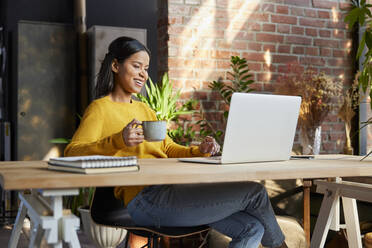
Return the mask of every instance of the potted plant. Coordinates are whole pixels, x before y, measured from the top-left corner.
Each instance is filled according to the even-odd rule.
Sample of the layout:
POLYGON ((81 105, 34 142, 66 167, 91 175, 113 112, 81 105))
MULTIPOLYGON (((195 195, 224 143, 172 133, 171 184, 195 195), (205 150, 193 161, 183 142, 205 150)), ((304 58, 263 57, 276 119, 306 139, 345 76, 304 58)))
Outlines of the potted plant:
MULTIPOLYGON (((359 84, 359 88, 361 88, 363 93, 361 97, 364 98, 369 96, 370 100, 370 106, 372 110, 372 43, 372 16, 371 9, 372 5, 365 0, 352 0, 350 9, 344 20, 348 25, 350 30, 353 30, 355 28, 360 27, 357 33, 361 33, 361 37, 356 55, 356 61, 363 59, 362 63, 362 67, 359 72, 358 80, 359 84)), ((362 125, 360 129, 364 128, 371 124, 372 124, 372 117, 369 117, 366 121, 361 123, 362 125)), ((370 150, 364 158, 372 154, 370 150)))
POLYGON ((203 137, 207 136, 211 136, 215 138, 222 148, 224 133, 224 128, 226 124, 228 116, 230 103, 233 92, 239 92, 248 93, 254 90, 250 86, 255 82, 251 78, 253 75, 249 73, 248 65, 246 59, 242 58, 238 56, 231 56, 230 62, 231 71, 227 71, 228 77, 228 81, 224 81, 220 79, 209 84, 209 88, 217 92, 223 101, 227 108, 223 111, 222 129, 217 128, 206 118, 202 109, 201 108, 200 115, 200 119, 197 123, 201 126, 200 135, 203 137))
POLYGON ((341 96, 342 86, 340 82, 332 79, 323 73, 318 73, 311 69, 304 70, 298 63, 293 63, 288 65, 288 71, 282 76, 278 78, 275 93, 286 95, 298 95, 302 97, 302 102, 300 108, 300 113, 298 123, 300 131, 300 142, 302 146, 302 154, 319 154, 320 150, 321 136, 321 125, 327 116, 336 106, 338 101, 337 97, 341 96))
POLYGON ((189 109, 188 111, 187 106, 188 102, 184 104, 179 107, 177 104, 181 94, 181 90, 173 91, 173 84, 169 80, 168 74, 165 72, 160 83, 154 84, 149 77, 149 84, 145 85, 147 96, 144 96, 139 93, 135 96, 141 101, 149 105, 149 107, 155 111, 158 120, 165 121, 169 124, 169 122, 173 120, 180 115, 193 113, 189 109))

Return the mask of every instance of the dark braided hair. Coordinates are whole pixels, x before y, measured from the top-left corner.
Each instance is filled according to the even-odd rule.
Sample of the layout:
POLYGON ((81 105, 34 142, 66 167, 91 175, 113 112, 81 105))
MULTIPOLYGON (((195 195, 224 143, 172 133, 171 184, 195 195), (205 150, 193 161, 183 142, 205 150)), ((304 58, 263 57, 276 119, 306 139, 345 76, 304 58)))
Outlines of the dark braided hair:
POLYGON ((114 86, 114 78, 111 66, 114 59, 117 59, 118 63, 122 63, 128 58, 132 55, 140 51, 146 51, 150 57, 150 51, 141 43, 137 40, 132 38, 123 36, 116 39, 110 43, 108 50, 102 63, 97 78, 95 89, 95 99, 100 98, 105 96, 109 94, 113 90, 114 86))

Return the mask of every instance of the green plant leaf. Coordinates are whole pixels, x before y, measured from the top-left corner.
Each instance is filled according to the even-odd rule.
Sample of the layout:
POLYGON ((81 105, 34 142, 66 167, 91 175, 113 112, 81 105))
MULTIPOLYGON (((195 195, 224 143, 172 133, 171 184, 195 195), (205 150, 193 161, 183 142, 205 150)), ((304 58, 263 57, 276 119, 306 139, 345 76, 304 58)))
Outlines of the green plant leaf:
POLYGON ((61 138, 56 138, 49 140, 50 143, 57 144, 67 144, 71 142, 71 139, 61 138))

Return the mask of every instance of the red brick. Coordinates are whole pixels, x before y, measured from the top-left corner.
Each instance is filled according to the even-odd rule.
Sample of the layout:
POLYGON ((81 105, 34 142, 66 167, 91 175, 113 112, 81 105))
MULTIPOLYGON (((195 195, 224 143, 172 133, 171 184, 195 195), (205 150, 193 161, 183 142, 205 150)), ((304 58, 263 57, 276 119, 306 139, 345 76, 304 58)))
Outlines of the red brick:
POLYGON ((323 11, 319 10, 318 13, 318 17, 324 19, 330 19, 330 12, 328 11, 323 11))
POLYGON ((280 33, 289 33, 290 31, 290 25, 282 24, 278 24, 277 27, 277 31, 280 33))
POLYGON ((211 53, 211 58, 222 59, 230 59, 231 53, 228 51, 222 51, 216 50, 212 50, 211 53))
POLYGON ((300 46, 297 46, 293 47, 293 53, 296 54, 304 54, 305 50, 305 47, 300 46))
POLYGON ((336 2, 327 1, 323 0, 312 0, 313 4, 313 7, 318 8, 323 8, 328 9, 337 8, 338 3, 336 2))
POLYGON ((330 152, 330 151, 334 151, 335 149, 335 143, 333 142, 323 142, 321 146, 322 146, 322 150, 330 152))
POLYGON ((340 2, 339 4, 339 8, 342 10, 348 10, 352 7, 351 3, 347 2, 340 2))
POLYGON ((289 54, 290 52, 290 48, 292 48, 288 45, 279 45, 278 49, 278 53, 287 53, 289 54))
POLYGON ((251 15, 250 13, 249 19, 257 21, 266 22, 270 21, 269 20, 269 14, 265 13, 252 13, 251 15))
POLYGON ((210 110, 216 110, 217 106, 216 102, 214 101, 201 101, 201 102, 203 109, 210 110))
POLYGON ((343 57, 347 56, 347 51, 338 49, 333 49, 333 57, 343 57))
POLYGON ((342 21, 344 20, 339 20, 339 22, 335 22, 331 21, 328 22, 327 28, 332 28, 347 29, 347 24, 342 21))
MULTIPOLYGON (((252 31, 261 31, 261 24, 259 23, 248 23, 245 25, 245 29, 252 31)), ((241 29, 241 27, 237 28, 234 29, 241 29)))
POLYGON ((254 83, 250 85, 251 86, 249 87, 255 91, 262 91, 263 89, 262 85, 264 84, 257 82, 254 83))
POLYGON ((320 68, 322 69, 318 70, 319 73, 319 71, 325 74, 326 75, 331 75, 332 73, 332 69, 330 68, 325 67, 327 68, 320 68))
POLYGON ((333 51, 329 48, 320 48, 320 56, 331 56, 332 52, 333 51))
POLYGON ((311 1, 307 0, 284 0, 283 3, 289 5, 303 6, 307 7, 311 7, 311 1))
POLYGON ((325 65, 325 60, 323 58, 317 57, 303 57, 301 58, 300 59, 300 63, 303 64, 308 64, 314 66, 312 65, 323 66, 325 65))
POLYGON ((332 37, 335 38, 344 39, 345 37, 345 31, 337 29, 336 29, 332 31, 332 37))
POLYGON ((331 31, 327 30, 319 30, 319 35, 320 37, 324 37, 329 38, 331 35, 331 31))
POLYGON ((222 19, 218 18, 219 19, 215 20, 215 24, 217 28, 218 27, 220 29, 225 29, 229 27, 230 23, 230 21, 229 23, 226 19, 222 19))
POLYGON ((341 48, 351 48, 352 44, 352 40, 350 39, 345 39, 347 40, 343 40, 339 41, 340 47, 341 48))
POLYGON ((338 41, 326 39, 315 39, 314 41, 314 45, 317 46, 329 47, 336 48, 338 47, 338 41))
POLYGON ((300 25, 304 26, 321 27, 325 27, 326 22, 322 20, 315 19, 309 18, 300 18, 299 23, 300 21, 300 25))
POLYGON ((168 18, 168 23, 171 24, 180 24, 178 25, 182 24, 182 22, 183 18, 180 16, 173 16, 168 18))
POLYGON ((271 15, 271 22, 274 23, 278 23, 293 24, 297 24, 297 17, 292 16, 278 15, 271 15))
POLYGON ((228 7, 228 0, 216 0, 216 7, 220 7, 224 8, 228 7))
POLYGON ((346 59, 336 58, 330 58, 332 59, 328 59, 327 64, 330 66, 347 66, 348 64, 346 59))
POLYGON ((302 27, 295 26, 291 26, 292 31, 291 32, 292 34, 303 35, 304 33, 304 28, 302 27))
POLYGON ((310 38, 299 36, 287 36, 286 39, 286 43, 289 44, 298 44, 307 45, 311 45, 312 41, 312 39, 310 38))
POLYGON ((252 52, 248 53, 243 53, 243 57, 247 59, 247 61, 258 61, 265 62, 264 55, 264 53, 259 53, 252 52))
POLYGON ((311 17, 316 18, 317 16, 317 11, 313 9, 304 9, 305 16, 307 17, 311 17))
POLYGON ((310 28, 306 28, 306 32, 305 30, 307 36, 317 36, 318 35, 317 30, 317 29, 310 28))
POLYGON ((209 95, 209 100, 211 100, 218 101, 223 99, 219 93, 214 91, 212 91, 209 95))
POLYGON ((262 24, 262 31, 269 32, 275 32, 276 27, 275 26, 274 24, 262 24))
POLYGON ((267 52, 265 51, 270 51, 271 53, 276 52, 276 45, 268 44, 264 44, 263 47, 263 51, 267 52))
POLYGON ((193 78, 194 76, 194 70, 190 69, 177 69, 169 68, 169 77, 172 78, 181 78, 179 77, 186 78, 193 78))
POLYGON ((290 15, 295 16, 304 16, 304 8, 295 7, 291 7, 290 10, 290 15))
POLYGON ((198 68, 209 69, 216 69, 216 61, 212 60, 201 60, 200 63, 200 67, 198 68))
POLYGON ((249 42, 248 45, 247 49, 250 50, 261 51, 262 45, 261 43, 249 42))
POLYGON ((241 50, 246 50, 247 48, 247 42, 245 41, 234 41, 233 44, 232 48, 234 49, 241 50))
POLYGON ((288 6, 278 5, 276 7, 276 13, 283 14, 288 14, 289 10, 288 12, 288 6))
POLYGON ((249 69, 253 71, 261 71, 262 68, 261 63, 257 63, 249 62, 247 64, 249 69))
POLYGON ((232 45, 231 42, 229 42, 225 40, 220 40, 218 41, 217 42, 217 48, 222 49, 231 49, 232 45))
POLYGON ((182 5, 178 5, 170 4, 168 7, 168 13, 172 15, 179 15, 186 16, 190 15, 190 11, 191 7, 190 6, 182 5))
POLYGON ((198 49, 194 52, 193 56, 197 58, 209 58, 211 54, 211 50, 198 49))
POLYGON ((271 34, 257 33, 256 35, 256 39, 257 41, 268 42, 278 43, 282 43, 284 39, 284 36, 280 35, 271 34))
POLYGON ((311 47, 306 47, 306 55, 314 56, 318 56, 319 54, 319 48, 311 47))
POLYGON ((272 57, 273 64, 274 63, 290 63, 298 60, 297 56, 289 55, 278 55, 274 54, 272 57))
POLYGON ((261 8, 262 12, 270 12, 274 13, 275 9, 275 5, 267 3, 263 3, 265 4, 262 4, 261 8))

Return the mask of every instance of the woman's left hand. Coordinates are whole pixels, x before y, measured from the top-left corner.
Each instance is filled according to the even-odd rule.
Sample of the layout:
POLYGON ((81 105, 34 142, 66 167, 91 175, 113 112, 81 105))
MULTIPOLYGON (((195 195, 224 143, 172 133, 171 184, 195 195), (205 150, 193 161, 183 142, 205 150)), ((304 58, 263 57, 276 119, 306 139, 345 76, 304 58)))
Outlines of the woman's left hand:
POLYGON ((207 136, 202 142, 199 146, 200 152, 205 154, 207 153, 211 153, 209 154, 214 155, 218 153, 220 149, 220 145, 217 143, 213 137, 207 136))

